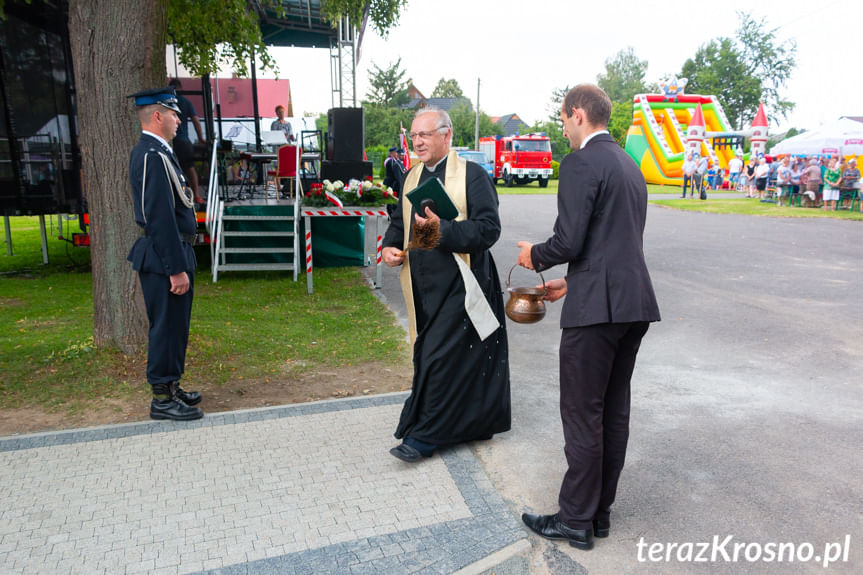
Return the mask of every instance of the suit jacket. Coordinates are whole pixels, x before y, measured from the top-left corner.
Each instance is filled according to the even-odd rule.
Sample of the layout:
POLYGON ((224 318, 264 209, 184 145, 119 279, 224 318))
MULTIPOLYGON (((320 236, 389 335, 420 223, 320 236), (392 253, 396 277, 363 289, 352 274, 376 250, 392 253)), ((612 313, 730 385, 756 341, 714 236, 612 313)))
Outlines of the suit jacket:
POLYGON ((127 257, 136 271, 172 275, 183 272, 193 272, 196 266, 194 251, 191 245, 182 241, 181 234, 190 235, 195 234, 197 229, 196 215, 193 208, 187 208, 176 195, 159 151, 169 158, 169 166, 176 173, 181 184, 185 188, 185 180, 182 169, 172 150, 150 135, 142 133, 141 138, 131 152, 129 169, 136 223, 145 230, 146 237, 138 238, 127 257))
POLYGON ((543 243, 534 245, 531 252, 532 262, 537 272, 567 262, 567 292, 561 313, 561 328, 567 328, 606 323, 622 323, 640 321, 659 321, 660 315, 650 277, 644 260, 642 239, 646 216, 647 190, 644 178, 636 164, 608 134, 600 134, 592 138, 583 149, 568 154, 561 163, 558 196, 558 216, 554 226, 554 235, 543 243))

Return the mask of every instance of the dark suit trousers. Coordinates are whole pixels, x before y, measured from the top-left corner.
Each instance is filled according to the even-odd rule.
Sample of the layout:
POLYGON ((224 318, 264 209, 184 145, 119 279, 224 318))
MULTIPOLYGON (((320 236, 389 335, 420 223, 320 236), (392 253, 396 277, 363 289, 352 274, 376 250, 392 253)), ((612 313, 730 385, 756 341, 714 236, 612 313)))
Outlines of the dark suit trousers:
POLYGON ((190 288, 183 296, 170 294, 170 277, 160 274, 139 272, 149 322, 148 343, 147 379, 150 384, 163 384, 179 381, 184 371, 185 357, 188 340, 189 328, 193 296, 194 274, 189 272, 190 288))
POLYGON ((560 355, 560 405, 568 467, 559 494, 560 520, 573 529, 590 529, 593 519, 608 518, 624 463, 629 431, 630 399, 630 381, 640 343, 649 326, 648 322, 616 323, 564 329, 561 336, 560 355))
POLYGON ((682 193, 682 197, 686 196, 687 189, 692 183, 692 177, 688 175, 684 174, 683 179, 682 193))

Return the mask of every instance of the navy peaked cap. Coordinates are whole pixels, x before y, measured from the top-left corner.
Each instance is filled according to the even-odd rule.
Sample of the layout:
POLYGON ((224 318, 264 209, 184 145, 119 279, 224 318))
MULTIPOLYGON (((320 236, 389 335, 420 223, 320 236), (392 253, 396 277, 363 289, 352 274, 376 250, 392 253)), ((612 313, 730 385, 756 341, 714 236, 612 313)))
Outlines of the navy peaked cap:
POLYGON ((155 104, 159 104, 178 113, 180 112, 173 86, 153 89, 140 91, 127 97, 135 99, 135 105, 138 107, 155 104))

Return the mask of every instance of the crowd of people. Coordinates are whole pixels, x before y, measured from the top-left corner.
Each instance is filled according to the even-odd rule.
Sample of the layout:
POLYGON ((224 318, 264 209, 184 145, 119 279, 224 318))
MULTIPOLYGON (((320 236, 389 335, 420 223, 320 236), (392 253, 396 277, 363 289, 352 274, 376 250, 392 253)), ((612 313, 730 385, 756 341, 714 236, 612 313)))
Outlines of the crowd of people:
MULTIPOLYGON (((795 197, 799 197, 801 206, 820 207, 826 210, 851 209, 860 194, 860 175, 855 158, 848 159, 835 156, 790 157, 786 156, 771 169, 772 182, 775 186, 777 202, 780 206, 786 199, 789 206, 795 197)), ((859 205, 859 209, 863 213, 863 205, 859 205)))
POLYGON ((725 188, 743 192, 747 198, 769 199, 774 194, 778 205, 786 204, 790 206, 796 198, 802 207, 818 207, 826 210, 851 209, 856 205, 863 214, 863 200, 860 174, 856 159, 832 155, 791 156, 775 159, 763 156, 751 157, 745 166, 740 153, 728 162, 728 167, 724 169, 709 158, 693 153, 685 159, 683 166, 683 192, 681 197, 685 198, 689 189, 690 199, 703 190, 720 190, 725 188))

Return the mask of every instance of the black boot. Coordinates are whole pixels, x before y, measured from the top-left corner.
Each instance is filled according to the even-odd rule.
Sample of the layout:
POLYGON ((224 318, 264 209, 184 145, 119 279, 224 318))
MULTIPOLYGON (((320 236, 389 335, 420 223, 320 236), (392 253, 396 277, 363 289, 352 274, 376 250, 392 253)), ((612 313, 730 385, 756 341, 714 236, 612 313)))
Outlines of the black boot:
POLYGON ((201 409, 187 405, 176 393, 175 384, 153 384, 153 398, 151 402, 150 413, 151 419, 160 420, 166 419, 183 421, 199 419, 204 416, 201 409))
POLYGON ((188 392, 179 387, 179 382, 174 383, 175 388, 176 396, 181 400, 188 406, 194 406, 198 404, 202 401, 202 397, 200 393, 195 391, 190 391, 188 392))

